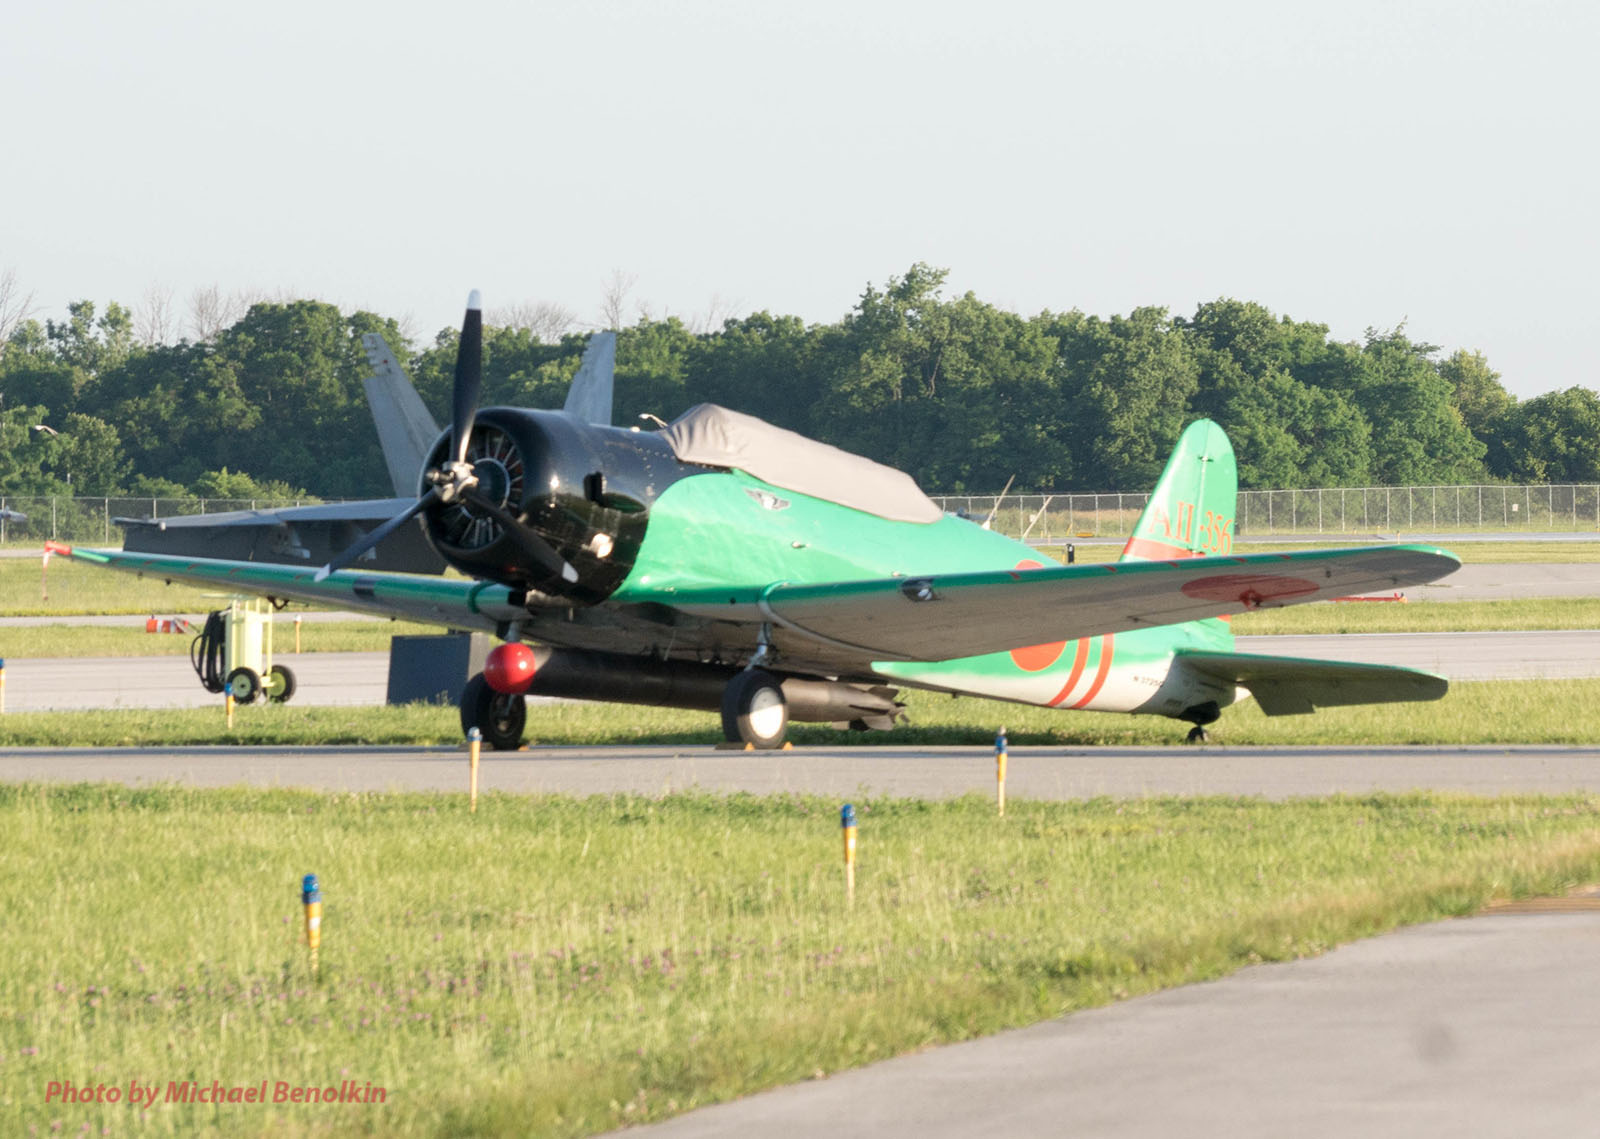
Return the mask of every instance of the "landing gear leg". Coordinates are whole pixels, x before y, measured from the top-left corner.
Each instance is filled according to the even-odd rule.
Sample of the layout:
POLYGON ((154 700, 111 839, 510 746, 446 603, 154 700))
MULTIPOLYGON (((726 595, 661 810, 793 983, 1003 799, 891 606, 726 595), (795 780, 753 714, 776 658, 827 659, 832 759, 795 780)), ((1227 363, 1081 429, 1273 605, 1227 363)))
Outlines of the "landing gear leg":
POLYGON ((779 679, 761 669, 747 669, 733 676, 725 690, 722 703, 722 720, 725 736, 730 743, 751 745, 759 750, 781 748, 786 733, 788 718, 787 706, 779 679))
POLYGON ((460 716, 463 734, 475 727, 479 728, 483 741, 495 750, 516 750, 521 744, 526 718, 525 700, 520 694, 499 694, 489 686, 482 673, 477 673, 468 682, 463 692, 460 705, 460 716))

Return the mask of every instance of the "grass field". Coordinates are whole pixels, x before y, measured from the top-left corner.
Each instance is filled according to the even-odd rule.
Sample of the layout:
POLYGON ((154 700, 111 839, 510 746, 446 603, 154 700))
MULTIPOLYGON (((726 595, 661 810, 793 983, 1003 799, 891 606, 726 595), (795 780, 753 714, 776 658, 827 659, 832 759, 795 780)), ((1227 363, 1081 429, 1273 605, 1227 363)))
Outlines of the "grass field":
MULTIPOLYGON (((1228 746, 1339 744, 1592 744, 1600 742, 1600 678, 1456 683, 1440 702, 1323 709, 1308 716, 1265 717, 1252 700, 1228 709, 1210 730, 1216 744, 1228 746)), ((120 710, 12 713, 0 717, 0 748, 29 746, 336 745, 454 745, 462 742, 458 713, 453 706, 311 707, 288 704, 238 707, 233 731, 226 730, 222 709, 120 710)), ((991 745, 997 727, 1006 726, 1012 744, 1078 746, 1181 746, 1188 726, 1162 717, 1063 711, 908 691, 909 722, 887 732, 843 733, 821 725, 792 725, 789 738, 798 746, 991 745)), ((529 744, 675 744, 709 747, 723 738, 716 714, 681 710, 573 702, 530 707, 527 728, 529 744)))
POLYGON ((1600 805, 1590 799, 1379 797, 1279 804, 1219 799, 1012 803, 1001 825, 988 801, 862 801, 858 890, 853 906, 843 897, 837 803, 810 798, 489 796, 470 817, 462 797, 36 786, 0 786, 0 911, 6 915, 6 963, 0 969, 0 1121, 6 1134, 576 1136, 1180 983, 1219 976, 1247 963, 1295 958, 1404 923, 1470 912, 1493 897, 1555 892, 1600 875, 1600 805), (89 1084, 336 1085, 346 1079, 387 1089, 383 1105, 45 1104, 48 1080, 89 1084), (299 880, 318 872, 325 898, 320 977, 312 978, 300 939, 299 880))
MULTIPOLYGON (((135 617, 135 623, 124 627, 51 625, 0 628, 0 656, 11 659, 82 657, 188 656, 195 634, 149 634, 135 617)), ((301 652, 388 652, 391 638, 398 635, 434 635, 446 632, 442 627, 411 622, 377 619, 356 621, 304 621, 301 630, 301 652)), ((274 652, 293 652, 295 642, 293 614, 279 614, 274 621, 274 652)))

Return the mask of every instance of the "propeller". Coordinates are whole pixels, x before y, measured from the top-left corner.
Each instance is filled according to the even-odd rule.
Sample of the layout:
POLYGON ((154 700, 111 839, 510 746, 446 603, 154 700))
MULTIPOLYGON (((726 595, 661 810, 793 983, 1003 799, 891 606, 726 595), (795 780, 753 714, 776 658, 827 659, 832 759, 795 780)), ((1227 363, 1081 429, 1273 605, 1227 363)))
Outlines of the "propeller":
POLYGON ((455 369, 449 460, 440 467, 429 469, 423 477, 432 485, 414 503, 349 546, 317 571, 312 580, 320 582, 336 570, 347 567, 401 526, 436 502, 451 503, 459 500, 501 522, 508 536, 530 561, 551 576, 576 584, 579 575, 557 550, 505 508, 477 490, 479 477, 467 460, 482 382, 482 317, 480 292, 472 289, 464 318, 455 369))

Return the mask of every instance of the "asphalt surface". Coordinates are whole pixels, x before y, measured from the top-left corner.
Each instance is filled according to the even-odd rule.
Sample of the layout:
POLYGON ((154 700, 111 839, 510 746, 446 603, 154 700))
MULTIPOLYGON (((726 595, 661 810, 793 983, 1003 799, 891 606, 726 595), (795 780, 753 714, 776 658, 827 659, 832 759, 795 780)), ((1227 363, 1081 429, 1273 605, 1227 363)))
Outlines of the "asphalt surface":
MULTIPOLYGON (((1600 792, 1600 747, 1593 747, 1478 747, 1108 748, 1017 747, 1009 752, 1008 795, 1044 799, 1170 795, 1258 796, 1270 799, 1437 788, 1474 794, 1600 792)), ((870 795, 932 798, 994 793, 995 763, 990 747, 845 746, 776 752, 727 751, 704 745, 546 748, 483 753, 479 782, 483 791, 657 794, 688 789, 724 792, 819 794, 842 799, 870 795)), ((197 786, 257 785, 344 790, 463 790, 468 771, 463 748, 393 747, 206 747, 176 748, 27 748, 0 750, 0 780, 107 781, 134 784, 171 781, 197 786)))
MULTIPOLYGON (((1600 629, 1526 632, 1239 637, 1236 646, 1242 652, 1405 665, 1429 670, 1460 680, 1578 677, 1600 676, 1600 629)), ((6 662, 6 709, 13 712, 58 709, 205 707, 221 699, 203 689, 186 655, 122 658, 51 658, 11 659, 6 662)), ((387 689, 387 653, 275 653, 274 660, 291 668, 297 678, 296 705, 376 705, 384 703, 387 689)))
POLYGON ((1340 948, 1319 958, 1243 970, 1222 981, 1180 988, 991 1037, 916 1054, 689 1113, 656 1126, 628 1129, 629 1136, 702 1139, 887 1136, 958 1139, 976 1136, 1257 1137, 1449 1137, 1570 1137, 1600 1134, 1600 1041, 1600 912, 1474 918, 1421 926, 1340 948))
MULTIPOLYGON (((204 689, 187 655, 139 657, 7 659, 5 705, 8 712, 126 708, 182 708, 220 705, 223 698, 204 689)), ((388 653, 274 653, 274 662, 291 668, 297 680, 294 703, 322 705, 376 705, 384 703, 387 689, 388 653)))

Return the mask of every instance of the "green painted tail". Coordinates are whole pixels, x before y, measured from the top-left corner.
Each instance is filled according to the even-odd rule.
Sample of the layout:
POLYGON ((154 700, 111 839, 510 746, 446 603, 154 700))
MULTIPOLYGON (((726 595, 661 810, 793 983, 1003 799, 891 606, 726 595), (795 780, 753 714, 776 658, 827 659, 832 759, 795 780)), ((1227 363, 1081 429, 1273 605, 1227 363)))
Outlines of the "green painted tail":
POLYGON ((1237 467, 1232 447, 1222 429, 1211 420, 1198 420, 1185 429, 1125 547, 1122 561, 1161 560, 1231 553, 1237 497, 1237 467))
MULTIPOLYGON (((1232 446, 1219 424, 1203 418, 1185 428, 1121 555, 1121 561, 1166 560, 1231 553, 1237 504, 1237 466, 1232 446)), ((1230 651, 1233 643, 1231 627, 1226 620, 1206 620, 1181 626, 1183 636, 1230 651)))

